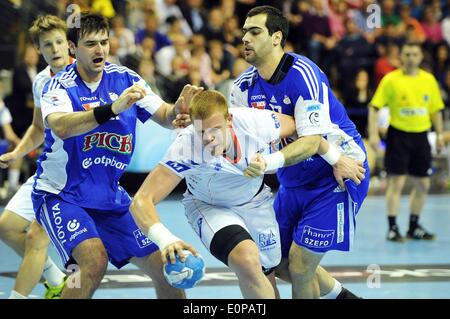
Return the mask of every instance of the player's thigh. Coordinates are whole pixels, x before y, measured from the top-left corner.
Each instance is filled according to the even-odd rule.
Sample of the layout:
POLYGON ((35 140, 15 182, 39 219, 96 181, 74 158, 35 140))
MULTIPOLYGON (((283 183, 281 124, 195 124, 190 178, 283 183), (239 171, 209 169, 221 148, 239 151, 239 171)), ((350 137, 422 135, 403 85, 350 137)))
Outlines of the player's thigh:
POLYGON ((232 210, 242 217, 253 239, 257 246, 260 253, 260 257, 263 267, 267 269, 275 267, 280 263, 281 257, 281 242, 280 233, 272 202, 272 198, 270 188, 267 187, 259 194, 248 203, 243 205, 232 207, 232 210))
POLYGON ((99 238, 95 223, 88 213, 86 209, 65 201, 58 196, 53 194, 46 194, 39 203, 35 206, 37 211, 36 216, 37 220, 43 227, 49 236, 52 243, 55 247, 61 259, 63 265, 67 265, 72 262, 72 251, 84 241, 94 238, 99 238))
POLYGON ((231 251, 241 242, 245 240, 253 240, 243 218, 234 212, 229 208, 213 206, 192 198, 185 198, 183 201, 186 216, 193 230, 197 234, 204 245, 217 259, 228 265, 228 257, 231 251))
POLYGON ((23 233, 27 230, 30 225, 30 221, 26 219, 12 211, 6 210, 0 215, 0 236, 5 235, 10 232, 17 233, 23 233))
MULTIPOLYGON (((301 220, 294 231, 293 240, 295 244, 313 253, 324 253, 330 250, 337 250, 348 251, 352 248, 354 240, 356 223, 356 214, 360 206, 352 198, 348 192, 340 189, 333 191, 332 189, 326 188, 317 199, 310 202, 305 209, 301 220)), ((297 250, 296 246, 293 247, 297 250)))
POLYGON ((156 252, 159 252, 157 245, 150 241, 141 231, 135 222, 127 206, 121 210, 112 212, 107 210, 103 211, 89 211, 90 215, 95 222, 99 236, 102 240, 106 248, 110 262, 119 269, 129 263, 130 259, 134 257, 146 257, 156 252))
POLYGON ((7 231, 24 232, 29 227, 31 222, 35 219, 35 214, 33 209, 33 205, 31 197, 33 178, 31 176, 19 189, 6 205, 4 212, 0 216, 0 232, 7 231))
POLYGON ((293 241, 289 254, 289 269, 291 275, 295 274, 304 275, 311 277, 315 274, 318 266, 320 262, 324 255, 324 253, 319 253, 298 245, 293 241))

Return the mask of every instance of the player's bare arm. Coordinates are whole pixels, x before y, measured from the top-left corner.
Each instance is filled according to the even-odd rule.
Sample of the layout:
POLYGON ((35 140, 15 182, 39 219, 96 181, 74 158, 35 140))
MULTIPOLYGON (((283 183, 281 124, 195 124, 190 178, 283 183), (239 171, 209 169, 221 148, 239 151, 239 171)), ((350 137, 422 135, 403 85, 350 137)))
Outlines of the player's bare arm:
POLYGON ((10 164, 12 162, 24 156, 28 153, 36 148, 43 143, 44 139, 44 130, 42 120, 42 113, 40 108, 36 107, 35 106, 34 110, 32 123, 25 133, 23 137, 20 141, 16 146, 13 151, 4 154, 0 156, 0 168, 7 168, 10 164))
POLYGON ((185 260, 184 249, 191 251, 194 255, 198 255, 197 251, 190 245, 184 242, 170 232, 161 222, 155 206, 169 195, 181 181, 182 179, 167 168, 161 165, 157 165, 147 177, 134 197, 130 209, 133 217, 136 223, 144 234, 158 246, 161 251, 162 259, 165 264, 168 260, 168 256, 171 263, 175 263, 175 255, 176 253, 183 262, 185 260))
POLYGON ((112 105, 99 107, 86 112, 75 112, 71 113, 57 112, 48 115, 46 120, 50 128, 54 131, 56 135, 62 139, 80 135, 88 132, 95 128, 110 118, 115 116, 128 109, 135 103, 145 96, 145 92, 144 88, 138 85, 133 85, 124 91, 112 105))
POLYGON ((193 97, 202 91, 203 91, 203 88, 188 84, 184 86, 184 87, 177 100, 174 104, 163 103, 156 113, 153 115, 152 119, 159 124, 164 127, 169 128, 178 127, 180 128, 188 126, 190 124, 189 109, 189 104, 193 97))

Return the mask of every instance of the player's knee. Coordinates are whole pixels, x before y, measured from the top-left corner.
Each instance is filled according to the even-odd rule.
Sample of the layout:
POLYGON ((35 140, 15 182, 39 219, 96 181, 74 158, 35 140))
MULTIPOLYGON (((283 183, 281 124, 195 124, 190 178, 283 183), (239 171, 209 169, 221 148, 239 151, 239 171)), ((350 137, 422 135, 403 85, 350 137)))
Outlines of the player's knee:
POLYGON ((26 235, 26 246, 27 248, 36 249, 45 249, 49 244, 49 238, 46 233, 42 228, 38 227, 31 227, 28 231, 26 235))
POLYGON ((302 258, 295 258, 290 256, 289 261, 289 263, 288 267, 290 275, 297 278, 297 280, 301 279, 306 281, 310 280, 314 278, 315 272, 317 267, 314 265, 312 265, 302 258))
POLYGON ((211 254, 228 266, 229 264, 229 257, 232 251, 242 242, 246 240, 252 240, 251 236, 242 226, 238 225, 230 225, 223 228, 216 232, 210 244, 210 250, 211 254))
POLYGON ((0 238, 3 239, 7 238, 10 234, 10 233, 14 232, 14 230, 11 226, 10 218, 9 220, 7 216, 4 211, 0 216, 0 238))
POLYGON ((259 257, 259 253, 257 248, 253 241, 245 240, 240 243, 233 249, 229 255, 228 260, 229 265, 235 272, 239 274, 247 277, 251 277, 261 272, 262 268, 259 257))

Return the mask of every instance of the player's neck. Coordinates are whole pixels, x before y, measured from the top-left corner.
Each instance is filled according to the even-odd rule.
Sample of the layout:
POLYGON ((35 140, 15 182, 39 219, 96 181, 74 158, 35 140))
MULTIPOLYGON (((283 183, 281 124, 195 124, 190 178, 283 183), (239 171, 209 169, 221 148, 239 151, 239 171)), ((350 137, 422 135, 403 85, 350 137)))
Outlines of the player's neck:
POLYGON ((100 72, 89 72, 82 67, 81 65, 77 64, 77 70, 82 80, 87 83, 92 83, 99 82, 101 79, 103 74, 103 70, 100 72))
POLYGON ((258 72, 261 77, 265 80, 267 81, 271 78, 278 66, 284 54, 284 50, 276 50, 266 58, 264 62, 261 65, 257 66, 258 72))

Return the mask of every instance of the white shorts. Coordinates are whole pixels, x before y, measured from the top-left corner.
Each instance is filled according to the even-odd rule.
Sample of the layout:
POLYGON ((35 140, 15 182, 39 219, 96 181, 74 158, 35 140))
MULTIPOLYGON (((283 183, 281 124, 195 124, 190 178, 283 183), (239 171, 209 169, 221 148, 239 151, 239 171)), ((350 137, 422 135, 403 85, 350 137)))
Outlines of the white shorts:
POLYGON ((239 225, 247 230, 259 248, 261 265, 267 269, 277 266, 281 260, 281 247, 279 230, 272 204, 272 194, 269 187, 265 186, 263 190, 258 194, 249 202, 240 206, 227 207, 215 206, 196 199, 190 193, 185 192, 183 202, 186 216, 191 226, 200 238, 206 248, 210 251, 210 244, 215 234, 222 228, 232 225, 239 225))
POLYGON ((34 181, 34 174, 21 186, 15 194, 6 205, 5 209, 14 213, 18 215, 31 222, 35 219, 35 214, 31 197, 34 181))

